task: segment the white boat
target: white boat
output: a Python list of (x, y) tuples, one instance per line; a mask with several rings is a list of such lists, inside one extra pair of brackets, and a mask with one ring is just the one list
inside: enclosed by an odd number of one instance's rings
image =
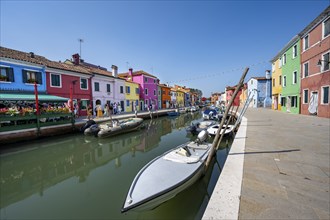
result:
[[(211, 135), (216, 135), (219, 129), (220, 124), (216, 124), (211, 126), (207, 129), (207, 132)], [(233, 125), (228, 125), (227, 128), (226, 127), (225, 125), (224, 124), (221, 130), (220, 134), (222, 134), (223, 130), (226, 133), (223, 134), (226, 135), (227, 135), (233, 132), (235, 128), (235, 126)], [(226, 130), (225, 131), (224, 130), (224, 129), (226, 128)]]
[(211, 149), (212, 145), (211, 143), (204, 143), (208, 136), (207, 131), (202, 131), (198, 136), (197, 141), (188, 142), (177, 147), (159, 156), (148, 163), (138, 172), (131, 185), (121, 211), (124, 212), (131, 210), (139, 211), (152, 209), (158, 206), (164, 202), (174, 197), (180, 192), (190, 186), (195, 182), (204, 174), (205, 162)]
[(206, 130), (211, 126), (216, 124), (216, 122), (212, 120), (204, 120), (206, 121), (197, 122), (196, 124), (192, 123), (190, 127), (189, 125), (186, 129), (187, 132), (192, 132), (190, 133), (196, 134), (200, 133), (202, 130)]
[(94, 135), (101, 138), (107, 137), (124, 133), (136, 130), (142, 126), (143, 120), (142, 118), (127, 118), (129, 119), (124, 119), (120, 120), (114, 119), (111, 121), (106, 123), (98, 124), (93, 125), (86, 129), (84, 132), (85, 135)]

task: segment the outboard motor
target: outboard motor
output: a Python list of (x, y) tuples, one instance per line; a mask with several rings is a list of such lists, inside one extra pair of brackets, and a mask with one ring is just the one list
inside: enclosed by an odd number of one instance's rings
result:
[(203, 143), (206, 139), (207, 141), (208, 136), (209, 136), (208, 132), (206, 130), (202, 130), (198, 135), (198, 136), (195, 142), (198, 143)]
[(84, 124), (86, 125), (83, 125), (80, 129), (81, 132), (83, 132), (88, 128), (93, 125), (97, 123), (93, 120), (89, 120)]
[(90, 129), (92, 133), (96, 138), (98, 134), (98, 133), (100, 130), (100, 128), (98, 124), (94, 124), (90, 126)]

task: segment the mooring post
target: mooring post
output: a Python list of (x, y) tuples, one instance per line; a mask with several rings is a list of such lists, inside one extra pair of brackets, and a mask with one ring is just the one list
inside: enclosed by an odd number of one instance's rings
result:
[(246, 67), (235, 90), (233, 95), (230, 100), (228, 106), (225, 111), (224, 115), (221, 121), (219, 128), (212, 144), (212, 147), (209, 153), (205, 166), (205, 170), (207, 170), (208, 167), (214, 154), (216, 150), (216, 145), (217, 147), (220, 136), (221, 129), (225, 122), (225, 118), (226, 118), (234, 100), (236, 97), (244, 81), (246, 75), (249, 69), (250, 68)]

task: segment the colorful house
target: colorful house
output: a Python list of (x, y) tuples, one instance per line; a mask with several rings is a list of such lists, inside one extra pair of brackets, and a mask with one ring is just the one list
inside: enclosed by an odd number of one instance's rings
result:
[(128, 73), (122, 73), (117, 75), (120, 77), (129, 79), (131, 78), (133, 82), (139, 83), (140, 87), (140, 110), (147, 110), (149, 106), (153, 108), (151, 109), (158, 109), (158, 96), (157, 92), (158, 90), (157, 85), (159, 84), (159, 80), (157, 77), (150, 74), (142, 70), (133, 72), (133, 68), (130, 68)]
[(45, 58), (37, 55), (33, 53), (27, 53), (3, 47), (0, 47), (0, 71), (0, 86), (1, 92), (28, 93), (34, 94), (35, 87), (34, 86), (36, 82), (37, 88), (39, 93), (46, 93), (46, 63), (49, 61)]
[(173, 87), (171, 87), (171, 107), (173, 108), (177, 108), (179, 107), (177, 103), (177, 90)]
[(330, 118), (329, 97), (330, 71), (330, 19), (330, 5), (302, 31), (299, 35), (301, 38), (300, 42), (301, 52), (301, 94), (302, 98), (301, 107), (301, 114), (307, 115), (312, 114), (322, 117)]
[[(225, 105), (227, 106), (232, 97), (237, 86), (237, 85), (235, 86), (227, 86), (226, 89), (226, 103)], [(232, 106), (239, 106), (240, 104), (240, 96), (242, 92), (242, 89), (240, 89), (237, 94), (232, 104)]]
[[(53, 69), (62, 68), (62, 64), (51, 61), (42, 56), (37, 55), (32, 52), (28, 53), (3, 47), (0, 47), (0, 89), (1, 95), (0, 104), (4, 105), (9, 102), (18, 102), (23, 105), (27, 102), (35, 103), (35, 88), (40, 96), (38, 101), (43, 102), (53, 103), (58, 102), (67, 102), (69, 97), (69, 90), (64, 94), (56, 94), (52, 93), (52, 88), (48, 85), (51, 83), (48, 77), (48, 72)], [(24, 97), (20, 96), (24, 93)]]
[(281, 110), (281, 101), (284, 101), (281, 99), (282, 87), (282, 57), (280, 53), (279, 53), (271, 60), (272, 64), (272, 109), (277, 110)]
[(252, 96), (252, 101), (251, 101), (249, 106), (255, 108), (262, 107), (266, 108), (267, 107), (271, 107), (272, 104), (271, 99), (271, 89), (272, 91), (271, 81), (270, 70), (266, 71), (266, 77), (252, 77), (248, 80), (247, 85), (247, 93), (248, 97), (250, 94), (250, 99)]
[(281, 110), (284, 112), (289, 112), (299, 114), (300, 110), (300, 74), (301, 76), (300, 67), (300, 40), (299, 36), (295, 36), (282, 50), (283, 55), (282, 56), (283, 63), (282, 68), (282, 95)]
[(176, 91), (176, 102), (178, 107), (184, 107), (185, 105), (184, 101), (185, 99), (185, 89), (183, 87), (176, 85), (175, 84), (174, 88)]
[(125, 112), (133, 112), (140, 109), (139, 103), (140, 91), (140, 85), (137, 83), (132, 81), (132, 78), (130, 77), (125, 80)]
[(161, 108), (166, 109), (170, 108), (171, 104), (171, 88), (165, 84), (159, 84), (159, 86), (161, 89), (161, 101), (162, 103)]

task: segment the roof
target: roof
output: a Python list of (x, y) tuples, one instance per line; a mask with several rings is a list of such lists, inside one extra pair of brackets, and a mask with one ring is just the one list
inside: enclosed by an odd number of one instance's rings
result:
[[(158, 79), (157, 77), (142, 70), (138, 70), (140, 71), (134, 71), (132, 74), (133, 76), (144, 75)], [(127, 77), (129, 73), (127, 72), (125, 73), (119, 73), (118, 76), (121, 77)]]
[[(19, 100), (26, 101), (35, 101), (35, 95), (33, 94), (0, 94), (0, 101), (21, 101)], [(46, 101), (51, 102), (66, 102), (70, 99), (57, 96), (52, 95), (40, 94), (38, 96), (38, 101), (43, 102), (43, 101), (46, 102)]]
[(262, 80), (267, 80), (267, 78), (265, 77), (251, 77), (251, 79)]
[(29, 53), (11, 49), (3, 47), (0, 47), (0, 57), (23, 61), (30, 63), (41, 65), (52, 68), (70, 71), (82, 73), (87, 74), (92, 74), (86, 69), (78, 66), (70, 65), (65, 63), (48, 60), (48, 59), (42, 56), (37, 55), (32, 52), (29, 52)]
[(281, 51), (277, 53), (275, 57), (274, 56), (271, 60), (272, 64), (274, 62), (283, 54), (291, 47), (296, 43), (299, 41), (300, 37), (297, 35), (296, 35), (280, 50)]
[(307, 34), (313, 29), (321, 22), (323, 22), (323, 20), (327, 18), (330, 14), (330, 6), (328, 6), (323, 12), (322, 11), (318, 17), (317, 17), (308, 25), (299, 33), (299, 36), (303, 38)]

